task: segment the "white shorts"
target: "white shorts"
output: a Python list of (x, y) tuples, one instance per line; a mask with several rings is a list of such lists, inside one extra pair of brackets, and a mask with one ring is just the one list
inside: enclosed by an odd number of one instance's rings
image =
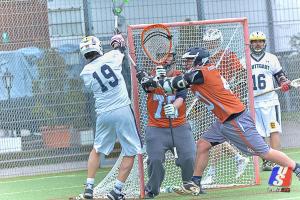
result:
[(142, 153), (142, 146), (140, 138), (137, 130), (134, 116), (132, 110), (130, 106), (126, 106), (120, 108), (102, 113), (97, 117), (96, 126), (96, 132), (94, 144), (95, 151), (108, 155), (113, 149), (117, 138), (120, 143), (122, 148), (122, 154), (125, 156), (133, 156)]
[(255, 114), (256, 124), (256, 128), (259, 133), (262, 137), (270, 137), (270, 133), (277, 132), (282, 132), (281, 123), (281, 113), (279, 104), (274, 106), (255, 108), (256, 113)]

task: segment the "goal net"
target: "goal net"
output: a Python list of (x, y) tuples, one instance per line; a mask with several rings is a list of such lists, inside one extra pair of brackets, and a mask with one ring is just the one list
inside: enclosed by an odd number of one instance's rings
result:
[[(245, 45), (248, 37), (247, 23), (247, 19), (225, 19), (221, 20), (214, 20), (172, 23), (164, 24), (168, 26), (172, 34), (173, 45), (176, 52), (176, 68), (183, 71), (183, 59), (180, 59), (187, 49), (197, 46), (204, 47), (210, 50), (211, 57), (210, 61), (214, 63), (228, 83), (232, 92), (240, 98), (250, 111), (253, 111), (252, 99), (248, 98), (249, 94), (248, 85), (249, 81), (247, 73), (246, 63), (249, 63), (249, 54), (245, 54), (248, 50)], [(253, 185), (259, 182), (257, 164), (257, 159), (252, 157), (247, 157), (240, 152), (233, 146), (228, 143), (224, 143), (211, 149), (210, 154), (209, 164), (203, 176), (203, 180), (210, 178), (210, 181), (204, 182), (204, 188), (218, 188), (223, 187)], [(192, 129), (195, 142), (201, 136), (216, 119), (212, 113), (206, 109), (204, 104), (194, 99), (193, 94), (189, 93), (187, 100), (187, 117)], [(144, 53), (141, 46), (141, 32), (146, 25), (134, 25), (128, 27), (128, 37), (130, 53), (133, 59), (147, 72), (152, 71), (155, 66), (147, 57)], [(147, 122), (146, 94), (137, 83), (135, 76), (135, 70), (132, 68), (133, 104), (142, 139), (143, 141)], [(143, 172), (139, 171), (139, 163), (135, 161), (134, 168), (126, 182), (124, 190), (127, 197), (138, 197), (140, 194), (140, 189), (147, 181), (147, 153), (143, 153), (143, 160)], [(175, 159), (171, 152), (166, 152), (166, 160), (164, 164), (166, 172), (161, 191), (170, 191), (171, 187), (182, 185), (180, 168), (175, 165)], [(93, 191), (96, 198), (103, 198), (113, 188), (121, 159), (121, 156), (110, 172)], [(203, 37), (210, 31), (221, 33), (221, 37), (216, 42), (216, 38), (212, 35), (210, 39)], [(242, 166), (241, 158), (245, 161), (249, 161), (246, 165)], [(144, 175), (144, 183), (138, 178)]]

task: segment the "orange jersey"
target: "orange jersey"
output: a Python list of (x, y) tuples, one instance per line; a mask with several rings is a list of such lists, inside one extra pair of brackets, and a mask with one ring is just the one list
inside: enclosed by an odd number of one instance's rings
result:
[[(169, 95), (165, 96), (164, 94), (165, 94), (162, 88), (156, 88), (150, 93), (148, 93), (147, 98), (148, 121), (148, 126), (158, 127), (165, 128), (170, 127), (169, 122), (169, 120), (165, 115), (163, 107), (164, 106), (166, 102), (171, 103), (175, 101), (175, 95)], [(175, 127), (182, 125), (186, 123), (186, 105), (185, 100), (183, 104), (178, 110), (178, 115), (176, 118), (172, 119), (172, 126)], [(177, 70), (174, 70), (171, 76), (177, 76), (181, 74), (181, 72)]]
[[(210, 58), (210, 62), (214, 64), (215, 65), (217, 65), (221, 57), (222, 57), (222, 59), (218, 66), (216, 67), (220, 70), (220, 74), (228, 81), (230, 81), (233, 77), (236, 72), (242, 69), (242, 65), (239, 60), (237, 56), (234, 52), (227, 50), (224, 54), (224, 50), (220, 50)], [(223, 57), (222, 56), (223, 54)]]
[(230, 115), (241, 112), (245, 109), (245, 107), (240, 100), (233, 94), (229, 88), (227, 81), (222, 77), (217, 69), (209, 69), (212, 65), (208, 64), (197, 70), (201, 70), (204, 78), (204, 83), (200, 84), (194, 84), (190, 87), (192, 91), (199, 100), (206, 104), (207, 108), (214, 113), (219, 120), (223, 123)]

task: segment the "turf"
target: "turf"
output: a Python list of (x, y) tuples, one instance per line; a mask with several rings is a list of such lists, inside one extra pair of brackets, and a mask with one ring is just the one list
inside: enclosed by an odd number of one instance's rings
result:
[[(0, 179), (0, 200), (7, 200), (11, 199), (16, 200), (65, 200), (72, 196), (78, 195), (83, 189), (83, 185), (87, 171), (76, 171), (78, 172), (63, 173), (39, 176), (23, 177), (4, 179)], [(213, 199), (220, 200), (255, 200), (259, 199), (270, 200), (300, 200), (300, 182), (294, 175), (290, 194), (289, 193), (267, 192), (267, 183), (270, 172), (262, 172), (261, 177), (262, 181), (260, 185), (243, 188), (236, 188), (212, 190), (208, 190), (206, 194), (197, 197), (191, 196), (181, 196), (173, 193), (163, 194), (157, 197), (156, 199), (170, 199), (181, 200), (194, 199), (209, 200)], [(300, 161), (300, 151), (299, 147), (294, 149), (290, 149), (284, 150), (288, 155), (297, 160)], [(110, 169), (99, 169), (96, 182), (98, 182), (107, 174)]]

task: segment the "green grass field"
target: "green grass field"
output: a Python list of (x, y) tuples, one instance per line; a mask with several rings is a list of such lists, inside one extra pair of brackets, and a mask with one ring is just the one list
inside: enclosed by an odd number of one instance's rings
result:
[[(86, 171), (79, 171), (77, 172), (63, 173), (40, 176), (21, 177), (6, 179), (0, 179), (0, 200), (10, 200), (8, 199), (17, 200), (66, 200), (72, 196), (76, 196), (82, 192), (86, 174)], [(208, 190), (206, 194), (197, 197), (191, 196), (181, 196), (173, 193), (163, 194), (155, 199), (174, 199), (178, 200), (197, 199), (209, 200), (213, 199), (222, 200), (255, 200), (259, 199), (266, 200), (300, 200), (300, 182), (294, 175), (290, 193), (267, 192), (267, 183), (270, 172), (262, 172), (261, 177), (262, 181), (260, 185), (243, 188), (237, 188)], [(287, 154), (298, 161), (300, 161), (300, 148), (295, 149), (290, 149), (284, 150)], [(108, 173), (110, 169), (100, 169), (97, 174), (97, 183)]]

